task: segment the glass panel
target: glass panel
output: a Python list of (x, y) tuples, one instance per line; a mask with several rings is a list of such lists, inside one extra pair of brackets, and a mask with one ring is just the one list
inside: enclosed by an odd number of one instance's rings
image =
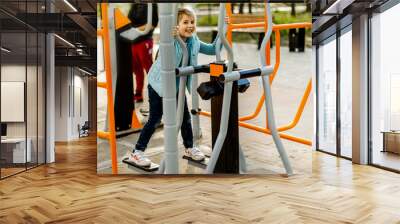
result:
[(37, 142), (37, 106), (37, 89), (37, 75), (38, 71), (37, 65), (38, 61), (37, 52), (38, 38), (36, 32), (27, 32), (28, 44), (28, 53), (27, 76), (27, 93), (26, 97), (27, 105), (27, 134), (28, 150), (30, 146), (30, 155), (31, 157), (28, 164), (28, 167), (36, 166), (37, 164), (38, 153)]
[(319, 67), (318, 76), (318, 108), (319, 122), (318, 120), (319, 149), (328, 152), (332, 153), (336, 153), (336, 41), (335, 39), (323, 45), (320, 45), (318, 57), (319, 59), (318, 63)]
[[(24, 21), (26, 20), (26, 16), (24, 12), (26, 11), (26, 0), (0, 0), (1, 4), (0, 5), (1, 7), (4, 11), (0, 13), (0, 19), (2, 19), (2, 31), (5, 32), (20, 32), (25, 33), (26, 27), (26, 25), (22, 22), (20, 21)], [(3, 13), (6, 12), (8, 13)]]
[[(1, 119), (2, 127), (1, 154), (2, 178), (25, 170), (26, 160), (30, 161), (30, 155), (31, 151), (26, 149), (26, 129), (25, 108), (26, 86), (26, 55), (26, 30), (13, 31), (2, 29), (1, 38), (1, 99)], [(5, 14), (0, 13), (0, 18), (4, 19), (8, 18), (8, 20), (3, 20), (2, 26), (9, 26), (6, 21), (14, 21)], [(19, 7), (22, 7), (23, 3), (20, 3)]]
[[(45, 0), (36, 1), (16, 0), (2, 0), (1, 7), (3, 11), (0, 12), (1, 56), (0, 62), (1, 68), (1, 82), (2, 92), (1, 105), (3, 133), (2, 142), (0, 150), (0, 167), (6, 167), (1, 170), (1, 178), (24, 170), (28, 167), (32, 167), (45, 161), (45, 146), (44, 142), (45, 124), (45, 77), (44, 73), (45, 57), (45, 37), (23, 21), (30, 21), (28, 22), (36, 25), (37, 21), (31, 21), (39, 18), (34, 14), (44, 12), (45, 8)], [(7, 95), (7, 100), (2, 99)]]
[(372, 25), (372, 78), (371, 82), (372, 90), (372, 110), (371, 115), (372, 127), (372, 163), (393, 169), (400, 170), (400, 105), (399, 101), (400, 89), (400, 69), (398, 59), (398, 52), (400, 52), (400, 45), (397, 43), (400, 38), (400, 33), (392, 27), (397, 27), (397, 24), (400, 19), (400, 4), (380, 14), (374, 15), (371, 21)]
[[(27, 136), (28, 150), (30, 147), (31, 155), (30, 162), (27, 163), (28, 168), (32, 167), (37, 166), (38, 154), (37, 131), (38, 133), (37, 117), (38, 113), (37, 108), (38, 89), (37, 85), (38, 67), (37, 68), (38, 60), (38, 34), (35, 30), (27, 29), (27, 52), (28, 56), (27, 67), (27, 93), (26, 97), (27, 111)], [(31, 2), (27, 2), (27, 11), (28, 19), (31, 23), (36, 24), (38, 19), (37, 15), (36, 17), (31, 15), (38, 12), (38, 6), (36, 0)]]
[(38, 44), (38, 61), (39, 59), (38, 68), (38, 163), (41, 164), (45, 163), (46, 152), (45, 149), (45, 61), (46, 57), (45, 46), (45, 34), (39, 34), (38, 37), (39, 39)]
[[(38, 125), (37, 145), (38, 149), (38, 164), (44, 164), (46, 156), (45, 145), (45, 87), (46, 89), (45, 80), (45, 70), (46, 50), (45, 52), (46, 37), (44, 33), (38, 33), (38, 62), (37, 66), (38, 70), (37, 78), (38, 86), (37, 84), (38, 92), (38, 103), (37, 107), (38, 107), (37, 113)], [(46, 13), (46, 0), (39, 0), (37, 7), (38, 13)]]
[(350, 158), (352, 157), (352, 34), (351, 30), (343, 34), (340, 38), (340, 70), (340, 109), (341, 131), (341, 145), (340, 149), (341, 151), (341, 155)]

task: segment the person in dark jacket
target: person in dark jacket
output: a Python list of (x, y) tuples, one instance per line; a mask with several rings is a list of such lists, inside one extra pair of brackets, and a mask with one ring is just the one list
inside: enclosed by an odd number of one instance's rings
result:
[[(132, 53), (132, 65), (136, 80), (136, 88), (134, 98), (135, 102), (142, 102), (143, 100), (144, 73), (144, 70), (148, 73), (153, 63), (152, 57), (153, 45), (153, 39), (152, 37), (154, 29), (158, 23), (158, 15), (157, 4), (152, 4), (153, 9), (152, 16), (152, 29), (145, 35), (143, 35), (132, 41), (131, 49)], [(140, 30), (144, 30), (147, 23), (147, 4), (137, 3), (133, 3), (130, 10), (128, 17), (131, 21), (132, 26)]]

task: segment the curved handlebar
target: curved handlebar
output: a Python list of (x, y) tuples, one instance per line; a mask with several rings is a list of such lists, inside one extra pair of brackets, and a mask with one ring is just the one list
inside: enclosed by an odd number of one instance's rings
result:
[(251, 78), (254, 77), (268, 75), (273, 72), (273, 67), (271, 66), (263, 66), (260, 68), (250, 69), (246, 69), (238, 71), (226, 72), (219, 76), (219, 80), (226, 83), (226, 82), (230, 82), (235, 81), (241, 79)]
[[(220, 19), (218, 19), (218, 33), (216, 43), (216, 60), (217, 62), (221, 61), (221, 41), (220, 36), (225, 36), (226, 34), (226, 25), (224, 20)], [(221, 10), (221, 7), (220, 9), (219, 18), (225, 18), (226, 14), (226, 10)], [(224, 27), (222, 29), (222, 33), (220, 33), (221, 31), (219, 28), (220, 28), (220, 26)], [(219, 24), (222, 22), (222, 25)]]
[(271, 35), (273, 26), (272, 21), (272, 17), (269, 3), (265, 3), (266, 5), (267, 20), (268, 22), (267, 27), (267, 31), (263, 39), (260, 50), (260, 56), (261, 64), (262, 66), (266, 66), (266, 55), (265, 51), (266, 45)]
[(210, 71), (210, 65), (208, 64), (205, 65), (189, 66), (177, 68), (175, 70), (175, 74), (178, 76), (188, 76), (197, 73), (209, 73)]
[[(183, 67), (187, 66), (188, 62), (188, 52), (187, 47), (185, 43), (180, 36), (181, 35), (176, 35), (175, 39), (176, 38), (177, 39), (180, 46), (182, 50), (182, 52), (183, 54), (181, 67)], [(175, 4), (174, 9), (174, 17), (176, 17), (177, 10), (177, 6), (179, 5)], [(176, 19), (175, 20), (176, 22)]]
[(228, 59), (228, 66), (227, 71), (229, 72), (233, 70), (233, 63), (234, 61), (233, 56), (233, 52), (231, 47), (225, 36), (224, 31), (225, 7), (225, 3), (220, 3), (220, 14), (218, 18), (218, 33), (223, 35), (219, 35), (221, 42), (227, 51)]
[(183, 55), (182, 58), (182, 62), (181, 67), (186, 67), (188, 63), (188, 52), (187, 47), (185, 43), (178, 34), (176, 38), (177, 39), (180, 46), (182, 50)]

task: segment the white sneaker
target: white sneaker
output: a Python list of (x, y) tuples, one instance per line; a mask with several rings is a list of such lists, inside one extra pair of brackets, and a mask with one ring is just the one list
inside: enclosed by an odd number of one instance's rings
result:
[(151, 160), (146, 157), (148, 156), (144, 155), (144, 152), (139, 150), (135, 150), (134, 153), (131, 153), (128, 158), (129, 161), (136, 164), (136, 165), (140, 166), (147, 167), (151, 165)]
[(189, 157), (196, 161), (200, 161), (204, 160), (205, 156), (204, 155), (197, 147), (192, 147), (194, 148), (189, 148), (185, 149), (185, 156)]
[(201, 150), (206, 157), (210, 157), (212, 153), (212, 149), (209, 147), (205, 145), (200, 145), (199, 149)]

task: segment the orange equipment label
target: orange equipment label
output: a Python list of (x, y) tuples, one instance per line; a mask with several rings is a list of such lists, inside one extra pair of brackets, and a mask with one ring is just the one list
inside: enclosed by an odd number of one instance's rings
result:
[(214, 76), (217, 77), (221, 75), (224, 71), (224, 66), (223, 64), (211, 63), (210, 66), (210, 76)]

